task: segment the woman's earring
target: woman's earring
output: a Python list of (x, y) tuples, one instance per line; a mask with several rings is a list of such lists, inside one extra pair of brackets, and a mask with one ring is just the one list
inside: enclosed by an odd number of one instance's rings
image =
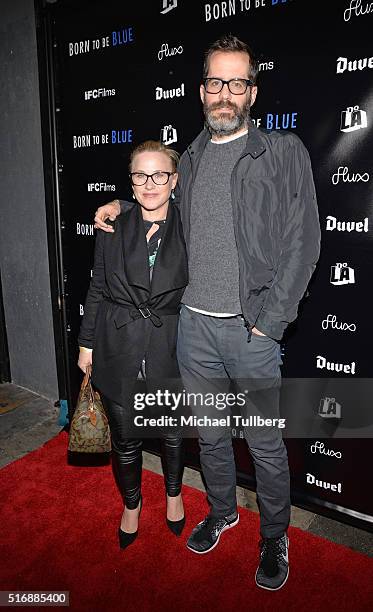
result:
[(133, 192), (132, 196), (135, 201), (136, 197), (134, 193)]
[(174, 190), (171, 190), (171, 198), (174, 200), (175, 199), (175, 195)]

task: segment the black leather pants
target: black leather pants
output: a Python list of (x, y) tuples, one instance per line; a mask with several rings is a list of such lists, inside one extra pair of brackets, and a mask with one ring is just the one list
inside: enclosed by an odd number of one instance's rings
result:
[[(115, 479), (126, 507), (134, 510), (139, 504), (141, 489), (142, 457), (142, 440), (128, 438), (128, 417), (129, 412), (125, 407), (100, 394), (109, 421), (112, 445), (112, 462)], [(162, 463), (167, 494), (171, 497), (180, 495), (183, 473), (183, 445), (181, 436), (167, 434), (162, 440)]]

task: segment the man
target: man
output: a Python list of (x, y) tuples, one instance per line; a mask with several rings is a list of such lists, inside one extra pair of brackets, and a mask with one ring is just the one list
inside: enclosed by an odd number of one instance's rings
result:
[[(249, 47), (231, 34), (215, 42), (206, 52), (203, 79), (200, 89), (205, 118), (205, 128), (183, 154), (179, 165), (180, 208), (189, 261), (189, 284), (183, 296), (178, 339), (178, 359), (184, 385), (189, 392), (213, 387), (228, 390), (230, 381), (272, 380), (265, 401), (272, 415), (277, 415), (281, 357), (279, 343), (288, 324), (296, 318), (299, 302), (304, 294), (319, 257), (320, 233), (315, 191), (309, 155), (299, 138), (288, 132), (258, 130), (250, 120), (250, 108), (256, 100), (258, 65)], [(261, 536), (260, 560), (255, 579), (258, 586), (277, 591), (286, 581), (289, 573), (287, 528), (290, 516), (290, 494), (287, 452), (278, 428), (244, 427), (244, 434), (255, 465)], [(200, 429), (201, 464), (212, 511), (193, 531), (186, 546), (195, 553), (206, 554), (218, 544), (221, 534), (238, 523), (235, 462), (229, 430)], [(111, 231), (103, 222), (106, 217), (119, 215), (118, 202), (99, 208), (95, 218), (96, 226)]]

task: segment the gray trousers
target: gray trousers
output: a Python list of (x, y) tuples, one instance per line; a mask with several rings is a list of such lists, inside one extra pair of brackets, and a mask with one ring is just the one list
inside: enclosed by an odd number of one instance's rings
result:
[[(241, 410), (243, 417), (258, 415), (274, 418), (279, 415), (279, 396), (281, 376), (280, 368), (281, 360), (279, 343), (266, 336), (253, 335), (248, 343), (248, 334), (242, 317), (220, 318), (200, 314), (182, 306), (179, 324), (177, 352), (179, 366), (185, 390), (189, 393), (228, 392), (233, 381), (236, 393), (249, 390), (247, 404)], [(244, 426), (244, 435), (254, 462), (257, 486), (257, 498), (260, 515), (260, 529), (262, 537), (280, 537), (288, 527), (290, 516), (290, 483), (287, 453), (279, 427), (260, 427)], [(211, 506), (210, 516), (233, 517), (237, 512), (236, 489), (236, 470), (230, 428), (199, 427), (200, 461), (206, 484), (208, 500)], [(198, 406), (190, 406), (196, 415), (201, 414)], [(222, 417), (226, 414), (217, 414), (215, 409), (215, 417)], [(205, 406), (199, 407), (206, 413)]]

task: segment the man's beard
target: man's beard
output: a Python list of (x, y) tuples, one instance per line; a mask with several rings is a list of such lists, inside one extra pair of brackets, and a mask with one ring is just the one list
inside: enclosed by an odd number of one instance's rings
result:
[[(242, 109), (234, 103), (228, 100), (224, 102), (216, 102), (207, 106), (206, 99), (203, 106), (206, 124), (211, 133), (220, 136), (226, 136), (234, 134), (243, 127), (247, 125), (250, 114), (250, 109), (251, 97), (250, 95)], [(226, 112), (219, 115), (214, 114), (211, 112), (223, 107), (229, 108), (233, 110), (233, 115), (229, 116)]]

